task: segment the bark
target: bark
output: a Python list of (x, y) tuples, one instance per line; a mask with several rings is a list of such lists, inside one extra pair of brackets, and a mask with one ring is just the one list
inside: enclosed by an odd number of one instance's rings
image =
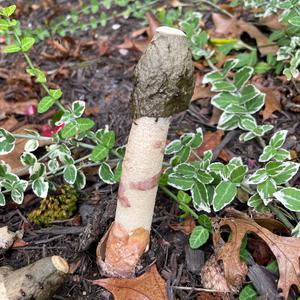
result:
[(16, 270), (12, 270), (12, 268), (6, 266), (0, 267), (0, 300), (26, 300), (30, 299), (41, 300), (48, 300), (63, 282), (69, 270), (69, 265), (64, 259), (58, 256), (53, 256), (51, 257), (46, 257), (20, 269)]

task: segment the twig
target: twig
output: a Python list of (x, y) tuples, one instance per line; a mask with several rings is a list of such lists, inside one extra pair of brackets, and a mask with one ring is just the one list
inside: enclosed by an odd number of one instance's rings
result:
[(202, 292), (219, 293), (228, 293), (228, 291), (224, 291), (208, 289), (197, 287), (190, 287), (176, 286), (172, 286), (173, 289), (181, 290), (192, 291), (201, 292), (202, 290)]
[(203, 3), (208, 5), (214, 8), (224, 14), (231, 18), (233, 17), (233, 15), (227, 11), (219, 7), (219, 6), (212, 2), (207, 0), (198, 0), (197, 2)]

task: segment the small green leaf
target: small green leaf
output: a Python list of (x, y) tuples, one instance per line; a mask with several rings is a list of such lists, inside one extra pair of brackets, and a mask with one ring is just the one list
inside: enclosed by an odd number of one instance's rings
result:
[(79, 101), (74, 101), (72, 104), (72, 111), (75, 117), (77, 118), (81, 117), (84, 112), (85, 108), (85, 102), (83, 101), (77, 100)]
[(16, 9), (16, 5), (11, 5), (7, 7), (5, 7), (0, 9), (0, 15), (7, 17), (9, 17), (14, 13)]
[(277, 132), (272, 136), (272, 137), (269, 144), (272, 148), (277, 149), (281, 147), (284, 143), (288, 132), (287, 130), (281, 130)]
[(91, 156), (91, 160), (95, 162), (101, 161), (107, 158), (107, 157), (109, 153), (109, 149), (104, 146), (100, 144), (99, 143), (92, 151)]
[(42, 98), (38, 104), (38, 111), (39, 113), (43, 113), (47, 111), (55, 104), (56, 100), (49, 96), (46, 96)]
[(85, 132), (91, 129), (95, 124), (96, 123), (92, 120), (88, 118), (78, 118), (76, 121), (78, 125), (79, 134), (80, 133)]
[(249, 185), (250, 184), (258, 184), (263, 182), (268, 179), (268, 175), (265, 169), (261, 168), (262, 169), (259, 169), (249, 177), (247, 181)]
[(248, 167), (243, 165), (244, 166), (239, 166), (232, 170), (232, 171), (229, 178), (233, 183), (238, 183), (238, 184), (242, 182), (243, 181), (245, 176), (248, 171)]
[(180, 164), (175, 167), (174, 166), (174, 170), (176, 174), (179, 174), (185, 177), (191, 178), (195, 176), (196, 169), (195, 171), (195, 169), (191, 164), (187, 163), (183, 163), (181, 164)]
[(238, 89), (242, 88), (252, 75), (254, 70), (253, 69), (252, 67), (246, 66), (237, 71), (234, 76), (234, 84), (237, 89)]
[(189, 145), (192, 149), (196, 149), (202, 144), (203, 140), (203, 133), (201, 128), (198, 128), (196, 131), (196, 133), (192, 139)]
[(234, 114), (228, 113), (223, 113), (220, 118), (218, 123), (218, 127), (219, 129), (228, 130), (232, 130), (236, 129), (239, 125), (240, 119), (237, 115), (233, 113)]
[(216, 81), (220, 81), (223, 80), (223, 75), (218, 71), (213, 71), (211, 72), (206, 74), (203, 78), (202, 82), (203, 84), (212, 83)]
[(300, 190), (296, 188), (288, 187), (290, 188), (284, 188), (279, 191), (275, 192), (273, 196), (281, 203), (287, 208), (292, 211), (300, 212)]
[(273, 67), (269, 64), (265, 62), (259, 62), (255, 67), (255, 73), (259, 74), (263, 74), (271, 70), (272, 68)]
[(207, 172), (206, 171), (198, 170), (198, 172), (196, 174), (197, 179), (202, 183), (205, 184), (209, 184), (213, 182), (214, 180), (214, 178)]
[(37, 158), (32, 153), (24, 152), (21, 156), (20, 160), (23, 165), (26, 166), (32, 166), (37, 162)]
[(277, 189), (276, 182), (272, 179), (267, 179), (267, 180), (257, 185), (257, 190), (265, 205), (266, 205), (273, 199), (270, 199), (276, 191)]
[(238, 59), (229, 59), (231, 60), (227, 60), (224, 64), (223, 67), (223, 71), (225, 74), (229, 72), (232, 69), (238, 64)]
[(200, 214), (202, 215), (199, 215), (198, 219), (198, 223), (204, 227), (209, 230), (210, 233), (214, 232), (213, 231), (213, 227), (210, 217), (204, 214)]
[(253, 300), (257, 299), (258, 295), (252, 284), (247, 284), (247, 285), (243, 287), (243, 288), (240, 292), (239, 296), (239, 300)]
[(21, 41), (21, 47), (23, 52), (25, 52), (29, 51), (31, 47), (32, 47), (35, 42), (35, 39), (31, 37), (24, 37)]
[(6, 201), (5, 198), (4, 194), (1, 192), (0, 193), (0, 206), (5, 206)]
[(291, 159), (290, 152), (288, 150), (284, 149), (277, 149), (275, 153), (274, 158), (277, 161), (282, 161), (286, 160)]
[(31, 139), (29, 140), (25, 143), (24, 150), (27, 152), (32, 152), (36, 150), (39, 146), (39, 141), (35, 139)]
[(32, 188), (34, 193), (39, 197), (44, 198), (47, 196), (49, 187), (49, 183), (44, 181), (44, 178), (39, 178), (35, 180), (34, 180), (32, 184)]
[(266, 162), (273, 158), (273, 157), (276, 153), (276, 151), (273, 147), (269, 146), (267, 146), (263, 149), (263, 153), (260, 155), (259, 159), (259, 162)]
[(77, 171), (76, 166), (71, 164), (72, 165), (67, 165), (64, 170), (63, 175), (64, 180), (68, 183), (70, 184), (74, 184), (77, 176)]
[(209, 231), (205, 228), (202, 226), (196, 226), (193, 230), (189, 238), (189, 242), (190, 246), (192, 249), (196, 249), (200, 247), (206, 243), (209, 237)]
[(12, 45), (5, 46), (3, 49), (3, 53), (15, 53), (21, 51), (21, 47), (19, 45), (15, 44), (10, 44)]
[(50, 161), (49, 159), (48, 166), (49, 170), (53, 173), (56, 172), (59, 167), (59, 164), (57, 160), (55, 159), (51, 159)]
[(86, 183), (86, 178), (84, 174), (81, 170), (78, 170), (76, 178), (74, 185), (76, 189), (81, 190), (85, 187)]
[(175, 140), (173, 141), (166, 146), (165, 150), (165, 154), (168, 155), (176, 153), (180, 151), (184, 146), (182, 145), (180, 140)]
[(265, 212), (269, 211), (267, 207), (265, 206), (263, 201), (259, 195), (260, 194), (256, 193), (255, 194), (251, 196), (248, 200), (247, 205), (250, 207), (254, 208), (256, 211), (261, 212)]
[(12, 152), (15, 146), (15, 137), (3, 128), (0, 128), (0, 155), (4, 155), (9, 153)]
[(76, 135), (77, 133), (77, 128), (78, 130), (77, 126), (78, 126), (76, 122), (70, 122), (72, 123), (68, 123), (65, 127), (60, 130), (61, 135), (64, 139), (72, 137)]
[(112, 149), (115, 143), (116, 138), (115, 136), (115, 132), (113, 131), (109, 131), (104, 133), (101, 139), (102, 144), (109, 149)]
[(194, 181), (192, 178), (188, 178), (180, 176), (178, 176), (175, 174), (171, 174), (168, 178), (168, 184), (173, 187), (179, 190), (184, 190), (182, 191), (190, 190), (194, 183)]
[(247, 84), (249, 85), (245, 85), (241, 91), (241, 97), (240, 104), (243, 104), (251, 100), (260, 94), (262, 93), (253, 85), (251, 84)]
[(196, 181), (192, 187), (191, 192), (193, 203), (194, 206), (197, 211), (203, 210), (209, 213), (210, 212), (211, 212), (210, 206), (208, 202), (208, 193), (206, 188), (205, 185), (200, 182)]
[(300, 16), (295, 16), (291, 18), (288, 20), (289, 23), (295, 26), (300, 27)]
[(185, 192), (180, 190), (179, 192), (178, 190), (177, 197), (177, 198), (180, 203), (189, 204), (191, 202), (192, 198), (190, 195)]
[(99, 168), (99, 172), (98, 172), (100, 179), (104, 182), (108, 184), (112, 184), (116, 183), (115, 178), (115, 176), (111, 169), (109, 165), (105, 163), (102, 163)]
[(61, 98), (62, 94), (62, 93), (61, 89), (49, 89), (49, 94), (53, 99), (57, 100)]
[(223, 80), (219, 81), (216, 81), (212, 83), (212, 89), (210, 89), (214, 92), (223, 92), (221, 91), (228, 92), (232, 92), (236, 91), (236, 89), (235, 85), (230, 82)]
[(216, 187), (213, 199), (213, 205), (214, 211), (218, 211), (220, 210), (233, 201), (236, 195), (237, 191), (236, 184), (233, 183), (229, 181), (221, 181)]

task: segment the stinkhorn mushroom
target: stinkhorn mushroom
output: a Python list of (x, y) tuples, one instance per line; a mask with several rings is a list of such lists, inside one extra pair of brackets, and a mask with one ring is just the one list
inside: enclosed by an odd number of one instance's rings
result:
[(0, 267), (0, 300), (23, 300), (27, 299), (46, 300), (50, 299), (53, 294), (64, 281), (69, 270), (69, 265), (61, 256), (53, 256), (44, 258), (22, 268), (15, 270), (7, 266)]
[(98, 245), (97, 252), (97, 260), (105, 274), (117, 277), (132, 277), (137, 263), (140, 257), (144, 252), (149, 242), (150, 231), (158, 185), (161, 172), (164, 152), (170, 120), (172, 116), (187, 109), (193, 93), (194, 81), (192, 58), (188, 41), (184, 33), (177, 29), (166, 27), (159, 27), (156, 32), (150, 44), (136, 66), (134, 74), (135, 80), (132, 96), (133, 112), (133, 120), (122, 168), (121, 180), (119, 185), (117, 206), (115, 220), (107, 234)]

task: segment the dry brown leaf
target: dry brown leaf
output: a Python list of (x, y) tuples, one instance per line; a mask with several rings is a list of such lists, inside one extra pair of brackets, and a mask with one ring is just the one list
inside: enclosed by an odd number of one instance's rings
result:
[(187, 235), (190, 235), (194, 228), (195, 228), (196, 224), (195, 219), (189, 216), (181, 223), (177, 223), (168, 225), (171, 226), (169, 227), (176, 231), (181, 231)]
[(277, 30), (284, 30), (285, 26), (284, 27), (283, 23), (279, 22), (279, 18), (278, 15), (274, 14), (273, 14), (266, 17), (260, 19), (260, 23), (270, 28), (270, 29)]
[(228, 300), (230, 299), (228, 295), (227, 297), (227, 294), (223, 293), (216, 293), (206, 292), (202, 292), (198, 294), (197, 295), (197, 300)]
[[(12, 169), (12, 173), (17, 173), (19, 177), (20, 176), (27, 174), (28, 170), (24, 168), (20, 160), (20, 158), (24, 151), (24, 147), (26, 142), (27, 142), (27, 139), (17, 139), (16, 141), (14, 150), (11, 153), (4, 155), (1, 156), (1, 160), (2, 160), (8, 164), (9, 164)], [(37, 129), (37, 125), (31, 124), (27, 124), (13, 131), (13, 133), (26, 133), (24, 129), (31, 130), (35, 130)], [(50, 141), (44, 140), (46, 141), (39, 141), (39, 147), (46, 146), (44, 145), (49, 145)], [(3, 127), (8, 130), (10, 130), (7, 126)], [(22, 169), (22, 171), (21, 172), (18, 170)]]
[(258, 29), (253, 25), (240, 19), (235, 16), (230, 18), (222, 14), (213, 13), (212, 16), (216, 29), (215, 28), (215, 33), (225, 38), (239, 38), (243, 32), (246, 32), (248, 35), (256, 40), (257, 46), (261, 54), (266, 55), (270, 53), (276, 54), (278, 49), (277, 45), (265, 46), (271, 44), (268, 38)]
[(254, 221), (250, 219), (245, 219), (230, 218), (226, 219), (222, 219), (219, 223), (220, 227), (225, 226), (229, 226), (231, 230), (231, 239), (227, 243), (223, 243), (220, 237), (220, 231), (216, 231), (214, 241), (215, 247), (219, 247), (221, 245), (217, 252), (217, 259), (223, 261), (225, 275), (228, 285), (233, 285), (245, 275), (246, 264), (240, 260), (240, 249), (243, 238), (247, 233), (253, 233), (260, 237), (268, 245), (275, 257), (276, 257), (279, 269), (279, 276), (278, 287), (282, 292), (283, 297), (287, 299), (291, 285), (295, 285), (300, 290), (300, 277), (299, 279), (300, 269), (299, 261), (300, 255), (300, 238), (279, 236), (259, 225)]
[(115, 300), (128, 300), (132, 299), (137, 300), (168, 300), (165, 287), (165, 282), (159, 274), (155, 265), (153, 265), (149, 272), (145, 273), (141, 276), (133, 279), (127, 279), (109, 278), (105, 279), (93, 280), (92, 283), (101, 286), (105, 288), (111, 292), (115, 298)]
[[(224, 134), (224, 131), (220, 130), (218, 130), (214, 132), (205, 132), (203, 142), (202, 144), (196, 151), (199, 156), (202, 156), (205, 151), (210, 150), (214, 150), (221, 141), (222, 138)], [(231, 157), (224, 149), (220, 152), (219, 157), (225, 161), (229, 161), (231, 158)], [(191, 156), (191, 160), (195, 159), (195, 158), (192, 153)]]
[(151, 41), (155, 33), (156, 29), (160, 26), (160, 22), (149, 12), (146, 12), (145, 15), (147, 19), (149, 26), (147, 30), (148, 38), (149, 42)]
[(270, 87), (264, 87), (258, 84), (256, 84), (257, 88), (259, 88), (262, 92), (266, 94), (264, 110), (262, 112), (263, 117), (263, 121), (267, 120), (267, 119), (271, 118), (274, 112), (279, 111), (279, 113), (282, 109), (281, 104), (281, 94), (277, 89)]
[(197, 71), (196, 76), (195, 85), (194, 89), (194, 93), (192, 97), (191, 101), (194, 101), (199, 99), (211, 97), (215, 95), (215, 93), (211, 92), (211, 90), (210, 86), (206, 85), (208, 86), (203, 85), (202, 82), (203, 76), (201, 76)]

